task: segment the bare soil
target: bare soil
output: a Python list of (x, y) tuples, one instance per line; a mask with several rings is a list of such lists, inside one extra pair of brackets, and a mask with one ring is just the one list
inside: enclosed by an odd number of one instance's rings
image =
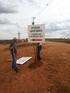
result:
[(17, 65), (19, 69), (19, 71), (17, 74), (16, 72), (12, 70), (11, 65), (11, 57), (8, 47), (10, 46), (7, 44), (0, 44), (0, 93), (70, 93), (70, 44), (59, 42), (46, 42), (43, 46), (41, 53), (42, 60), (39, 63), (39, 60), (36, 64), (35, 61), (35, 45), (22, 45), (24, 44), (19, 45), (18, 50), (17, 58), (19, 58), (23, 56), (32, 56), (32, 59), (28, 61), (28, 62), (23, 65)]

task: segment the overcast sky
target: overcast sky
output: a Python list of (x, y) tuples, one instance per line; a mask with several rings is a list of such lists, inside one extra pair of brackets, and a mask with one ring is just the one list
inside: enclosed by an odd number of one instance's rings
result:
[[(55, 23), (59, 25), (60, 23), (61, 25), (59, 26), (63, 26), (63, 24), (66, 24), (66, 28), (68, 25), (68, 28), (70, 25), (70, 0), (0, 0), (0, 39), (6, 39), (10, 38), (9, 39), (14, 37), (16, 36), (17, 38), (17, 33), (20, 32), (21, 32), (21, 38), (27, 37), (27, 26), (31, 24), (32, 22), (32, 17), (35, 17), (35, 23), (43, 24), (47, 24), (46, 25)], [(62, 33), (60, 29), (60, 31), (56, 31), (56, 33), (53, 29), (52, 34), (49, 30), (46, 35), (48, 36), (46, 37), (60, 37), (60, 38), (64, 36), (62, 35), (66, 35), (63, 37), (68, 36), (69, 38), (70, 34), (69, 29), (70, 28), (66, 29), (62, 29)], [(51, 25), (45, 27), (47, 27), (47, 28)]]

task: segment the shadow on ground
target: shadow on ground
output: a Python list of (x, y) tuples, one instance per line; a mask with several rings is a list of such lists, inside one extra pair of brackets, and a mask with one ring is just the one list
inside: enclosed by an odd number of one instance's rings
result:
[(38, 67), (42, 66), (43, 63), (39, 61), (40, 62), (36, 63), (35, 62), (30, 64), (28, 67), (28, 68), (32, 69), (36, 69)]

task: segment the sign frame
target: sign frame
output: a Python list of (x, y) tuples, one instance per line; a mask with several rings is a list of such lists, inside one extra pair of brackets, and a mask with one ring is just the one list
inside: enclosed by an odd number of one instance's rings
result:
[(45, 42), (45, 24), (35, 24), (33, 25), (28, 25), (28, 42), (33, 43), (41, 43)]

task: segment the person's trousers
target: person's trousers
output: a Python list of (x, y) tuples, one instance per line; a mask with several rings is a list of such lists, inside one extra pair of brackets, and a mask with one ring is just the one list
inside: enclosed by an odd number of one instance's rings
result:
[(16, 69), (16, 55), (14, 54), (12, 54), (12, 69)]
[(41, 46), (37, 46), (37, 59), (40, 60), (41, 58), (41, 53), (40, 55), (41, 50)]

